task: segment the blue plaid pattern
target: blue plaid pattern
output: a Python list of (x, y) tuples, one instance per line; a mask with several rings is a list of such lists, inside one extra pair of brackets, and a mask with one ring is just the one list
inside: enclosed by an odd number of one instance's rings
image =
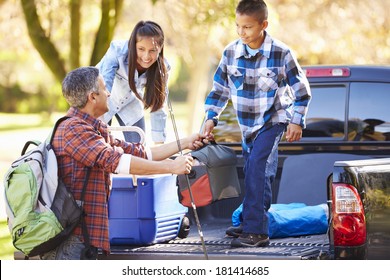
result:
[(305, 127), (305, 117), (311, 97), (311, 93), (308, 81), (292, 51), (283, 43), (274, 39), (265, 32), (265, 40), (258, 53), (254, 56), (249, 54), (240, 39), (231, 43), (226, 47), (214, 76), (213, 88), (206, 98), (205, 103), (206, 119), (218, 118), (231, 98), (238, 119), (244, 142), (251, 143), (260, 130), (274, 125), (278, 123), (293, 123)]

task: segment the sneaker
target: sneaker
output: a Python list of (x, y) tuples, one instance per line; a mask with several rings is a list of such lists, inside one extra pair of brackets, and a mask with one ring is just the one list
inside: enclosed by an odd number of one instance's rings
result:
[(239, 237), (241, 234), (243, 230), (242, 225), (240, 225), (236, 227), (232, 226), (227, 229), (226, 232), (227, 235), (233, 237)]
[(231, 243), (231, 247), (264, 247), (269, 245), (269, 239), (268, 235), (258, 234), (242, 233), (239, 237), (234, 239)]

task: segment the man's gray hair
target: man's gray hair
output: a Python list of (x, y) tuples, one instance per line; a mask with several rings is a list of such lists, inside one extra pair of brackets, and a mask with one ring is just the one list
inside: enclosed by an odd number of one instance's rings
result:
[(71, 71), (67, 74), (62, 83), (62, 91), (63, 95), (70, 106), (78, 108), (84, 108), (87, 103), (89, 93), (94, 92), (99, 92), (99, 82), (98, 84), (99, 71), (96, 67), (89, 66), (85, 67), (81, 67)]

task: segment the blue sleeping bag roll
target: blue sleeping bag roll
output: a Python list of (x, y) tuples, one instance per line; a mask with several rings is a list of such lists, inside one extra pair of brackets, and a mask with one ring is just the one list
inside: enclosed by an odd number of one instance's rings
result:
[[(278, 238), (298, 236), (304, 235), (321, 234), (326, 233), (328, 226), (328, 208), (327, 204), (321, 204), (313, 206), (308, 206), (303, 203), (292, 203), (288, 204), (272, 204), (268, 212), (269, 218), (269, 238)], [(233, 226), (239, 226), (242, 221), (242, 204), (232, 213), (232, 222)]]

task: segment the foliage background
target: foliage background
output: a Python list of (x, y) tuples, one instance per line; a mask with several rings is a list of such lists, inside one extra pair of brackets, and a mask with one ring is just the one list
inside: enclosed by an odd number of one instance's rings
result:
[[(234, 9), (239, 0), (152, 0), (148, 1), (126, 0), (0, 0), (1, 13), (0, 18), (0, 111), (14, 113), (45, 112), (49, 114), (58, 111), (65, 111), (67, 106), (61, 97), (60, 83), (66, 72), (81, 65), (95, 65), (104, 53), (111, 39), (128, 39), (133, 27), (140, 20), (154, 20), (162, 25), (166, 36), (166, 55), (172, 66), (170, 77), (171, 98), (176, 101), (183, 101), (191, 105), (188, 115), (189, 122), (188, 133), (199, 127), (203, 116), (203, 100), (211, 85), (212, 76), (224, 46), (236, 37), (234, 18)], [(302, 65), (315, 64), (390, 64), (390, 19), (386, 14), (390, 9), (390, 0), (375, 0), (368, 2), (364, 0), (315, 0), (311, 1), (299, 0), (268, 0), (269, 12), (268, 33), (289, 45), (296, 53)], [(35, 11), (37, 17), (35, 22), (33, 15)]]
[[(170, 96), (173, 101), (180, 133), (185, 134), (198, 130), (203, 119), (203, 101), (211, 86), (212, 77), (224, 46), (236, 38), (234, 18), (234, 10), (238, 0), (37, 0), (0, 0), (0, 174), (2, 178), (11, 161), (18, 156), (26, 140), (33, 138), (43, 140), (54, 120), (68, 108), (61, 96), (61, 81), (66, 72), (81, 65), (95, 65), (107, 48), (111, 39), (127, 39), (138, 20), (154, 20), (163, 27), (166, 39), (165, 54), (173, 68), (170, 74)], [(269, 10), (269, 26), (267, 30), (272, 36), (288, 44), (296, 53), (302, 65), (317, 64), (363, 64), (390, 65), (390, 19), (387, 14), (390, 9), (390, 0), (310, 0), (266, 0)], [(11, 259), (13, 250), (6, 225), (3, 220), (0, 224), (0, 259)], [(1, 199), (0, 208), (4, 209)], [(37, 17), (34, 22), (34, 11)]]

